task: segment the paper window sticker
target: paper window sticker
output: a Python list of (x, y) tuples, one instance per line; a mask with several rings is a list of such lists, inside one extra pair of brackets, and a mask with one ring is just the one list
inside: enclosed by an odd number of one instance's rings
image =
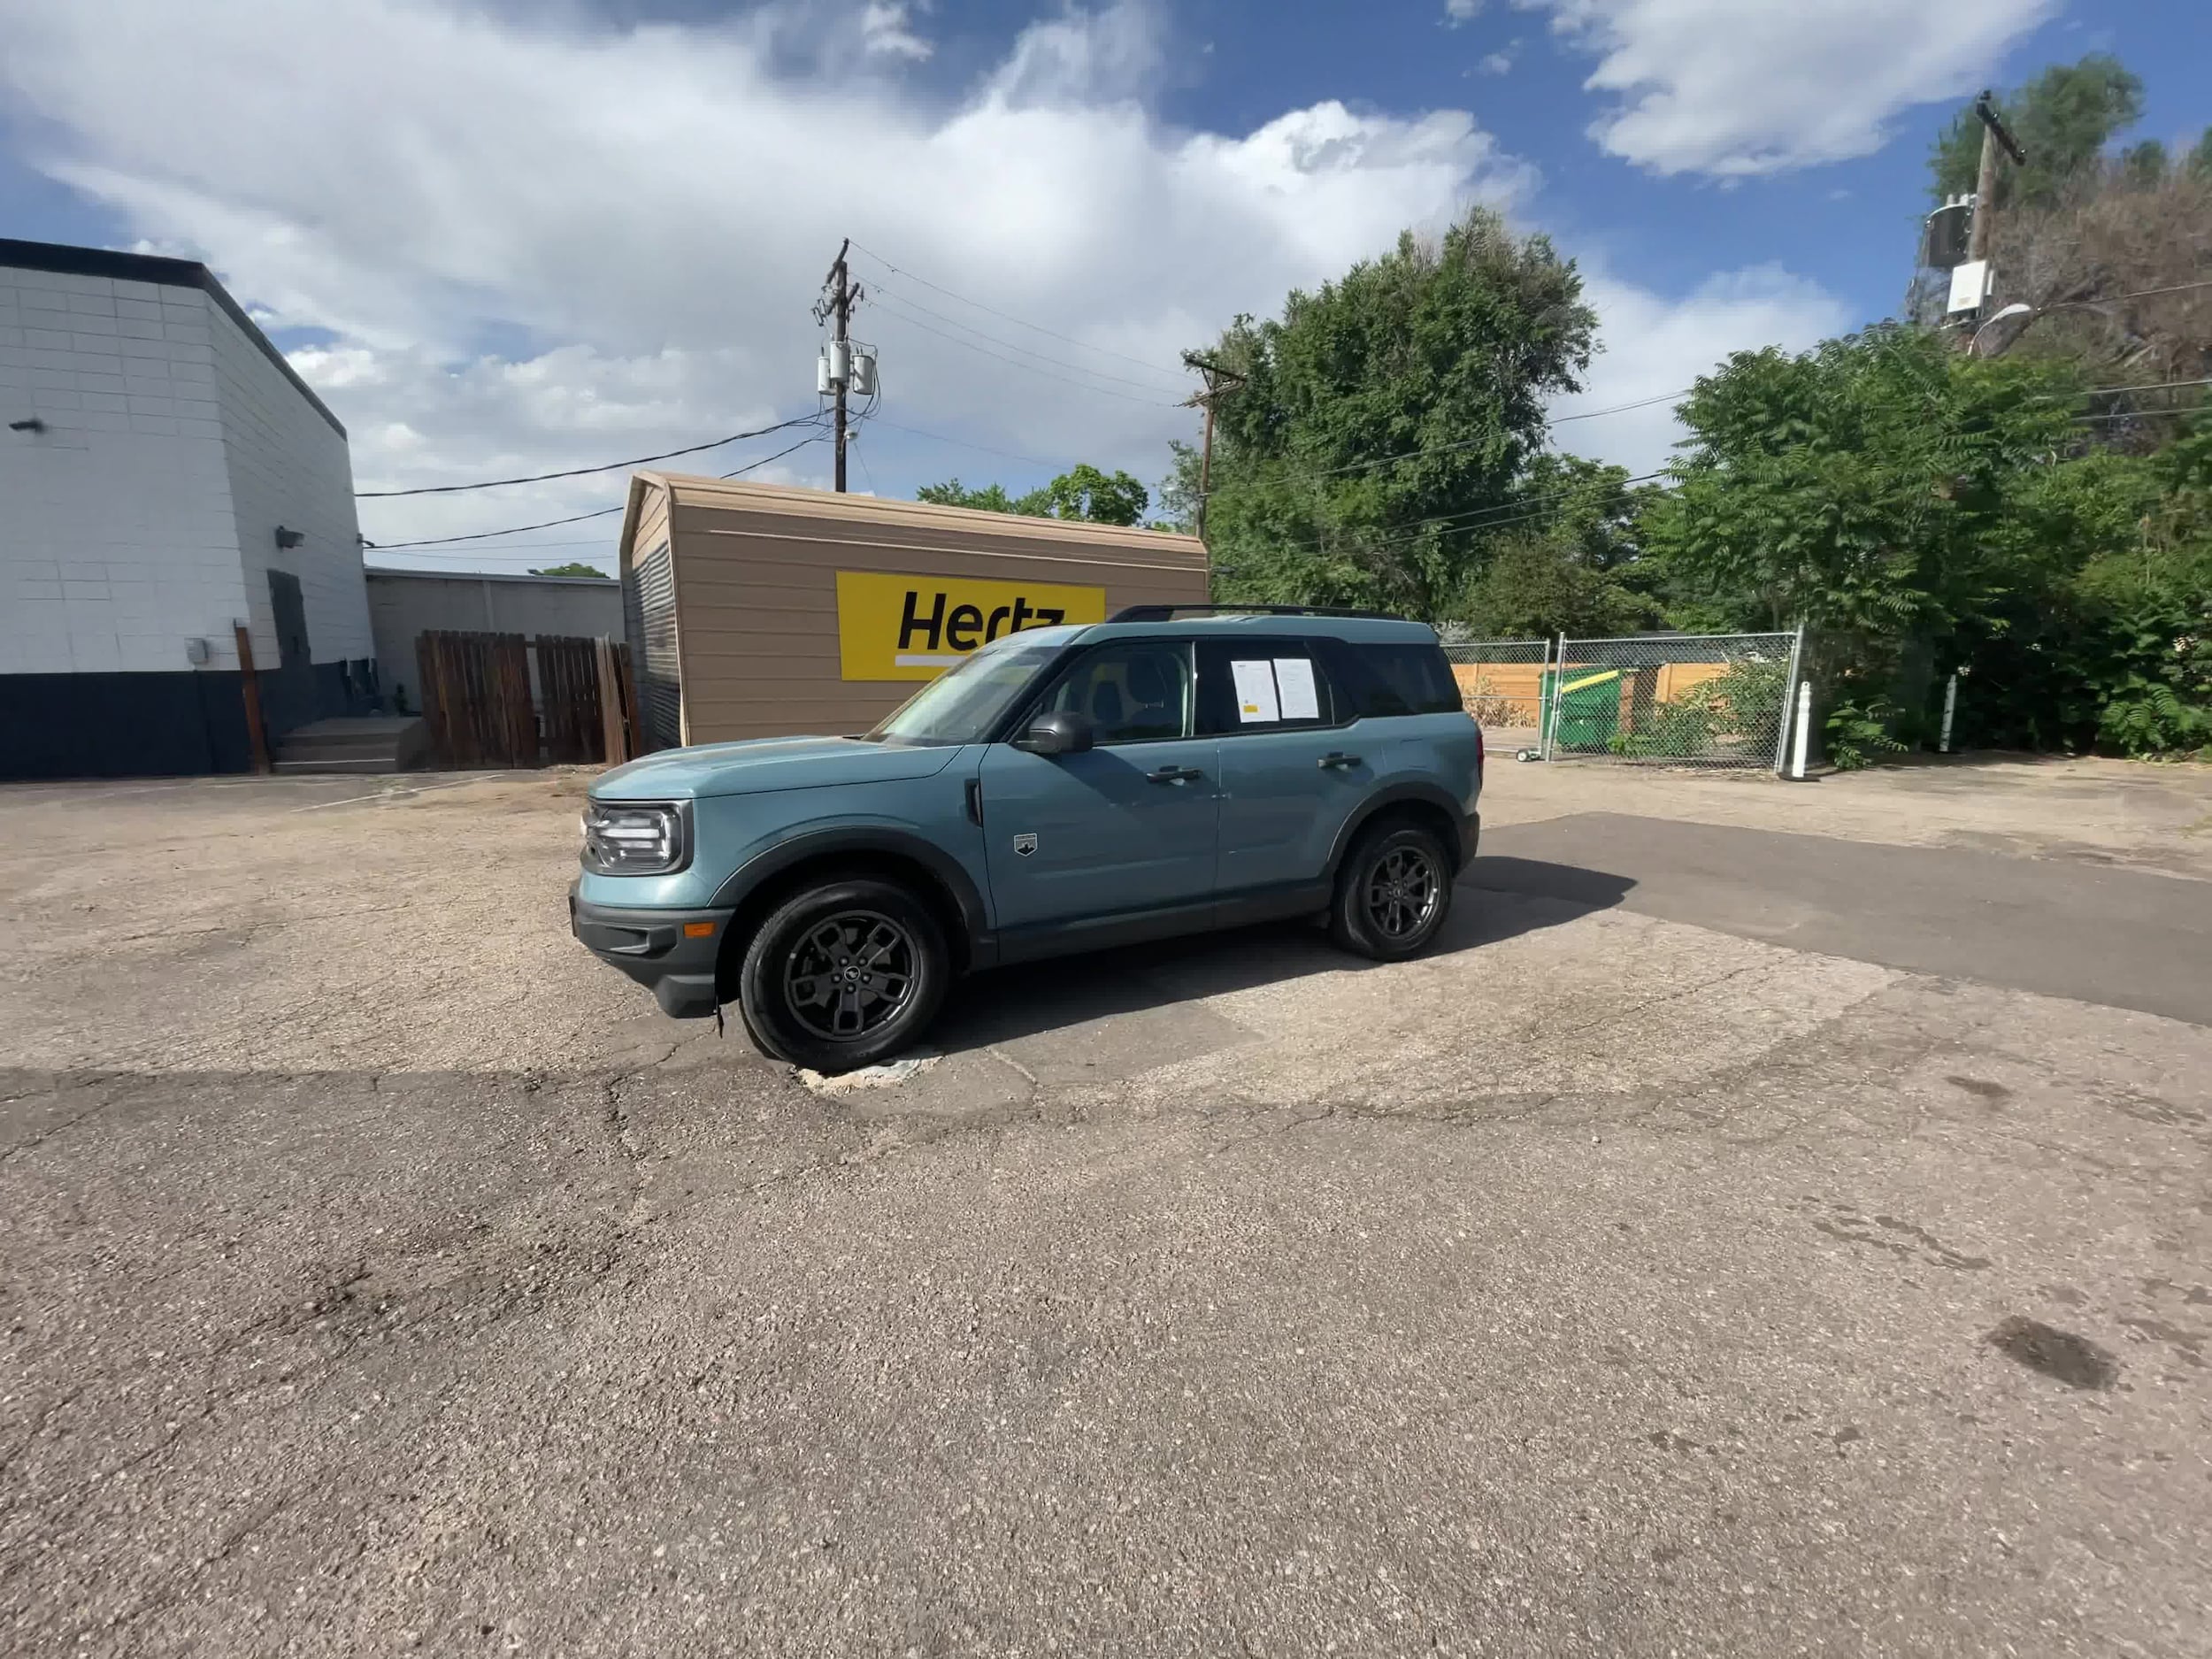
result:
[(1317, 688), (1310, 659), (1303, 657), (1273, 659), (1274, 675), (1279, 693), (1280, 718), (1286, 720), (1321, 718)]
[(1240, 724), (1275, 723), (1280, 718), (1276, 682), (1271, 662), (1264, 659), (1232, 661), (1231, 666)]

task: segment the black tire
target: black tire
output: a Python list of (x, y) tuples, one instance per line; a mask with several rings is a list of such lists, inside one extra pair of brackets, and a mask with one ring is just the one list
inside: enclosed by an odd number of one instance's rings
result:
[(1330, 911), (1330, 934), (1339, 947), (1378, 961), (1399, 961), (1417, 954), (1432, 941), (1450, 914), (1454, 867), (1435, 834), (1406, 818), (1387, 818), (1364, 831), (1340, 865)]
[(739, 975), (739, 999), (745, 1025), (757, 1045), (774, 1057), (827, 1073), (853, 1071), (889, 1058), (918, 1039), (935, 1018), (949, 987), (952, 963), (941, 926), (927, 905), (908, 887), (889, 880), (858, 877), (827, 880), (794, 893), (768, 916), (748, 943)]

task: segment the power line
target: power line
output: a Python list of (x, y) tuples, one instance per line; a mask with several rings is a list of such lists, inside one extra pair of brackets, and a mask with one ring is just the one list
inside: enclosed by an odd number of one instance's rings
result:
[(2208, 279), (2119, 295), (2086, 298), (2082, 300), (2054, 301), (2040, 306), (2031, 306), (2030, 311), (2038, 312), (2061, 308), (2093, 308), (2099, 305), (2114, 304), (2131, 300), (2212, 288), (2212, 279)]
[(377, 551), (393, 551), (419, 547), (447, 545), (495, 538), (528, 531), (586, 521), (624, 511), (624, 504), (549, 521), (482, 533), (395, 543), (380, 543), (365, 539), (364, 546)]
[(895, 264), (855, 240), (852, 247), (900, 276), (919, 283), (951, 299), (1021, 326), (1083, 349), (1125, 361), (1157, 372), (1164, 372), (1158, 365), (1037, 325), (957, 293)]
[[(878, 416), (876, 424), (932, 442), (963, 448), (1045, 469), (1074, 465), (1001, 449), (897, 423)], [(1413, 522), (1423, 525), (1449, 522), (1460, 518), (1516, 511), (1533, 501), (1561, 498), (1582, 493), (1589, 485), (1578, 485), (1519, 497), (1511, 502)], [(1621, 488), (1653, 481), (1671, 475), (1667, 468), (1619, 480)], [(1586, 411), (1589, 418), (1622, 411), (1667, 400), (1660, 398), (1605, 410)], [(1325, 473), (1279, 475), (1267, 481), (1297, 481), (1303, 478), (1328, 476)]]
[[(1318, 471), (1272, 474), (1266, 481), (1288, 481), (1334, 476), (1386, 465), (1398, 461), (1479, 447), (1493, 441), (1487, 437), (1457, 443), (1432, 445)], [(1691, 388), (1593, 411), (1580, 411), (1545, 421), (1544, 430), (1573, 421), (1609, 416), (1671, 402), (1690, 395)]]
[[(934, 327), (894, 307), (887, 310), (885, 314), (949, 342), (1041, 376), (1088, 392), (1152, 406), (1170, 408), (1179, 407), (1179, 403), (1169, 400), (1141, 397), (1048, 372), (1026, 358), (1009, 356)], [(878, 293), (879, 303), (888, 297)]]
[(1040, 467), (1071, 466), (1074, 463), (1055, 462), (1016, 452), (1009, 451), (899, 424), (879, 416), (874, 418), (877, 423), (895, 430), (955, 447), (961, 447)]
[(2212, 378), (2188, 380), (2160, 382), (2134, 386), (2096, 388), (2077, 394), (2062, 394), (2054, 396), (2089, 397), (2168, 389), (2184, 389), (2212, 385)]
[(1580, 411), (1546, 421), (1547, 429), (1563, 424), (1634, 411), (1661, 403), (1671, 403), (1690, 395), (1695, 388), (1686, 388), (1681, 391), (1660, 395), (1630, 403), (1598, 410)]
[(1016, 342), (1010, 342), (930, 308), (898, 291), (887, 288), (877, 278), (875, 290), (879, 297), (889, 296), (897, 299), (900, 304), (919, 311), (996, 344), (1018, 351), (1028, 352), (1039, 361), (1054, 364), (1082, 373), (1154, 392), (1168, 389), (1158, 385), (1092, 369), (1087, 365), (1037, 353)]
[(818, 414), (781, 421), (762, 428), (740, 433), (688, 447), (630, 459), (537, 474), (474, 482), (399, 489), (355, 492), (355, 499), (388, 498), (461, 492), (558, 480), (630, 467), (699, 452), (818, 420)]
[(2113, 296), (2109, 300), (2096, 302), (2109, 303), (2127, 300), (2212, 288), (2212, 278)]
[[(413, 548), (449, 545), (487, 540), (597, 518), (625, 511), (627, 501), (614, 506), (562, 518), (488, 532), (395, 543), (379, 543), (364, 540), (364, 546), (378, 551), (393, 551)], [(788, 448), (729, 472), (718, 475), (725, 479), (735, 478), (779, 459), (824, 437), (816, 419), (816, 431)]]
[(2212, 404), (2200, 404), (2187, 407), (2155, 411), (2134, 410), (2093, 415), (2078, 415), (2071, 418), (2075, 424), (2096, 423), (2127, 420), (2153, 420), (2191, 419), (2212, 413)]
[[(1455, 524), (1461, 531), (1490, 531), (1566, 510), (1568, 498), (1583, 494), (1592, 487), (1586, 484), (1529, 495), (1483, 508), (1409, 521), (1401, 525), (1378, 526), (1388, 533), (1384, 540), (1364, 541), (1361, 545), (1373, 547), (1406, 545), (1423, 539), (1420, 535), (1402, 533)], [(1668, 470), (1601, 482), (1597, 488), (1625, 488), (1670, 476)], [(1357, 536), (1361, 532), (1339, 529), (1336, 534)], [(1538, 503), (1548, 503), (1530, 512), (1531, 504)], [(1465, 518), (1478, 522), (1457, 524)]]
[[(568, 546), (606, 546), (606, 536), (594, 535), (584, 540), (573, 540), (570, 541), (511, 541), (497, 549), (497, 555), (511, 555), (518, 559), (538, 557), (523, 549), (565, 549)], [(494, 557), (490, 553), (480, 553), (477, 557)]]
[(780, 451), (730, 472), (717, 475), (719, 479), (727, 480), (737, 478), (779, 460), (813, 442), (824, 441), (829, 435), (818, 430), (810, 435)]

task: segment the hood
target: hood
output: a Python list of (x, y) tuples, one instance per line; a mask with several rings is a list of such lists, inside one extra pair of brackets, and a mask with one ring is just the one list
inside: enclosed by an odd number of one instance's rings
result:
[(921, 778), (943, 771), (958, 751), (957, 746), (900, 747), (842, 737), (791, 737), (720, 743), (658, 752), (610, 771), (593, 782), (589, 795), (603, 800), (694, 798)]

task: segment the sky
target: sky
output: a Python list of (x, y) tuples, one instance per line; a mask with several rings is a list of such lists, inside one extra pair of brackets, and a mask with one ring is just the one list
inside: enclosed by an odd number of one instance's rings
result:
[[(1667, 401), (1735, 349), (1803, 347), (1893, 313), (1909, 278), (1932, 138), (1962, 99), (2095, 50), (2114, 51), (2147, 82), (2143, 136), (2185, 147), (2212, 119), (2212, 5), (2176, 0), (1365, 0), (1358, 5), (1203, 0), (1045, 4), (1025, 0), (73, 0), (0, 8), (0, 234), (204, 259), (349, 426), (357, 488), (392, 491), (598, 465), (816, 416), (819, 288), (844, 238), (864, 292), (853, 332), (879, 352), (882, 392), (852, 447), (851, 488), (899, 496), (947, 476), (1024, 488), (1084, 460), (1155, 483), (1199, 424), (1180, 351), (1207, 345), (1236, 314), (1279, 315), (1285, 299), (1481, 203), (1576, 259), (1601, 320), (1601, 349), (1580, 389), (1554, 403), (1555, 447), (1651, 472), (1679, 435)], [(622, 472), (359, 504), (376, 564), (511, 572), (580, 558), (610, 569), (618, 515), (525, 528), (619, 503)], [(826, 488), (829, 448), (803, 425), (668, 464)]]

